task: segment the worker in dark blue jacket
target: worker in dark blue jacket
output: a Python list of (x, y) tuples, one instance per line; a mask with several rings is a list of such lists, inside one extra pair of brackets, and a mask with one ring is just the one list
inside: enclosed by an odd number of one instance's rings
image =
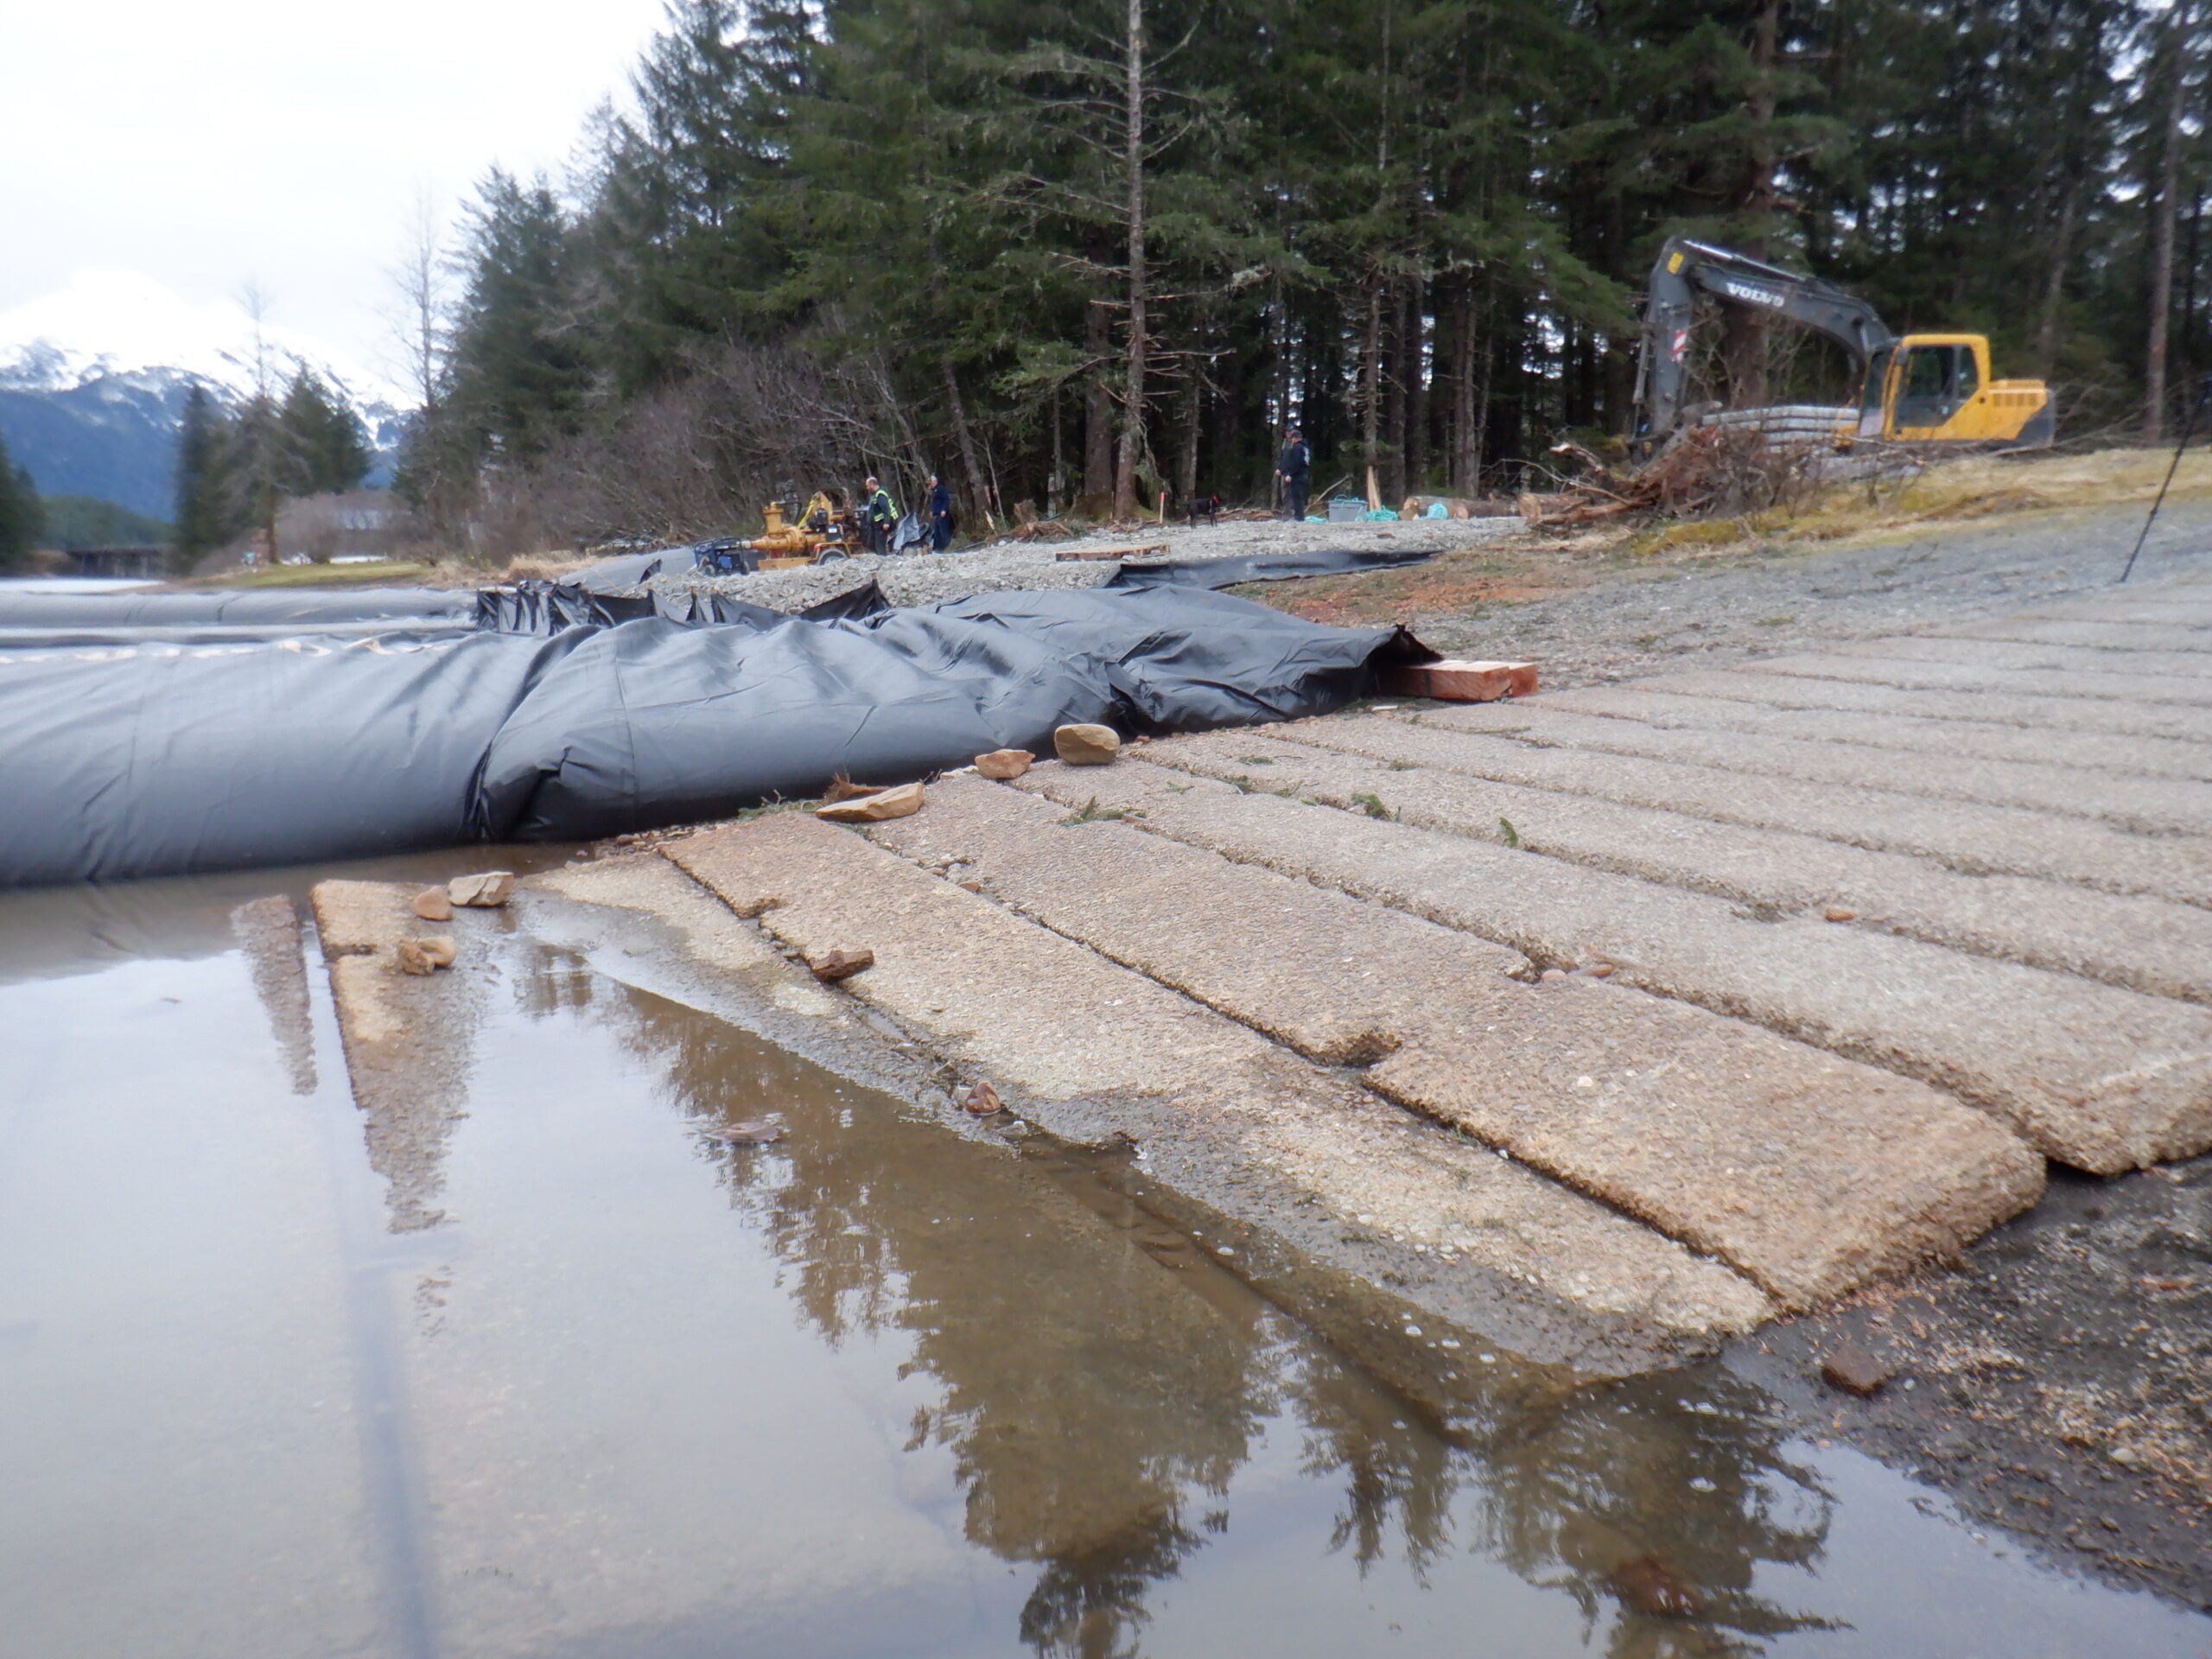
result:
[(1287, 518), (1296, 523), (1305, 518), (1311, 467), (1310, 451), (1299, 428), (1293, 426), (1287, 429), (1284, 446), (1279, 455), (1276, 471), (1283, 486), (1283, 501)]
[(930, 475), (926, 501), (931, 550), (941, 554), (947, 550), (953, 531), (952, 501), (949, 490), (937, 475)]

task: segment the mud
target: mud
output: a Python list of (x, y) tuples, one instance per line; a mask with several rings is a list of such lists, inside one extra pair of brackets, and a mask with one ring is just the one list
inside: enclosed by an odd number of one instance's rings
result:
[[(1791, 1403), (1817, 1431), (1862, 1447), (1947, 1494), (1975, 1521), (2027, 1536), (2044, 1558), (2110, 1582), (2139, 1585), (2212, 1609), (2212, 1157), (2102, 1181), (2057, 1169), (2039, 1207), (1974, 1244), (1953, 1270), (1925, 1274), (1824, 1313), (1766, 1328), (1730, 1351), (1727, 1367)], [(1872, 1398), (1856, 1399), (1816, 1380), (1823, 1357), (1855, 1342), (1897, 1372)]]

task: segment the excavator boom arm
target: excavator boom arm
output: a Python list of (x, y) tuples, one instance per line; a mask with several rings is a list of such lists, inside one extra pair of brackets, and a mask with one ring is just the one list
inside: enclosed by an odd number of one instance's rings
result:
[(1860, 371), (1875, 353), (1895, 344), (1897, 338), (1869, 304), (1823, 281), (1783, 269), (1737, 252), (1676, 236), (1667, 242), (1652, 270), (1639, 352), (1637, 399), (1640, 417), (1636, 439), (1640, 447), (1656, 446), (1672, 435), (1681, 421), (1688, 382), (1686, 353), (1696, 294), (1702, 292), (1730, 303), (1764, 309), (1840, 342)]

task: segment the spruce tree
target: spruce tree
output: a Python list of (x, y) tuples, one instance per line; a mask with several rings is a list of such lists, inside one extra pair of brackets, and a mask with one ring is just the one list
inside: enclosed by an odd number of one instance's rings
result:
[(44, 526), (39, 495), (29, 471), (11, 461), (3, 440), (0, 438), (0, 569), (13, 569), (23, 564), (35, 548)]
[(334, 397), (317, 375), (302, 365), (289, 387), (278, 417), (292, 472), (290, 493), (307, 494), (343, 493), (356, 488), (372, 462), (363, 426), (350, 407)]
[(195, 382), (189, 387), (181, 422), (174, 487), (175, 544), (179, 563), (187, 571), (235, 535), (238, 525), (227, 472), (229, 448), (225, 413), (202, 385)]

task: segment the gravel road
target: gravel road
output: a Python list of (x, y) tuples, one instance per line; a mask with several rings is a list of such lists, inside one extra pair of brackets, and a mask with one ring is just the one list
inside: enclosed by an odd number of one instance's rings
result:
[[(1613, 553), (1530, 552), (1528, 583), (1556, 582), (1563, 590), (1547, 597), (1427, 610), (1415, 594), (1401, 616), (1429, 644), (1452, 654), (1538, 660), (1546, 688), (1557, 689), (1666, 671), (1724, 668), (1748, 660), (2001, 612), (2113, 585), (2143, 524), (2143, 509), (2133, 505), (2035, 513), (1971, 523), (1950, 522), (1847, 543), (1776, 546), (1685, 562), (1638, 563)], [(2212, 501), (2169, 503), (2134, 572), (2139, 582), (2212, 566)], [(1290, 589), (1320, 589), (1322, 582), (1299, 582), (1262, 597), (1314, 614)]]
[(1122, 534), (1097, 532), (1071, 541), (1000, 543), (969, 551), (883, 557), (863, 556), (756, 575), (710, 577), (687, 571), (657, 577), (654, 587), (672, 594), (704, 591), (731, 595), (773, 609), (797, 612), (874, 580), (894, 605), (918, 605), (981, 593), (1019, 589), (1090, 588), (1109, 580), (1117, 567), (1113, 560), (1063, 560), (1059, 555), (1079, 550), (1163, 545), (1167, 555), (1184, 559), (1356, 547), (1410, 548), (1445, 551), (1493, 542), (1522, 531), (1518, 519), (1490, 518), (1344, 524), (1239, 522), (1196, 528), (1173, 525)]

